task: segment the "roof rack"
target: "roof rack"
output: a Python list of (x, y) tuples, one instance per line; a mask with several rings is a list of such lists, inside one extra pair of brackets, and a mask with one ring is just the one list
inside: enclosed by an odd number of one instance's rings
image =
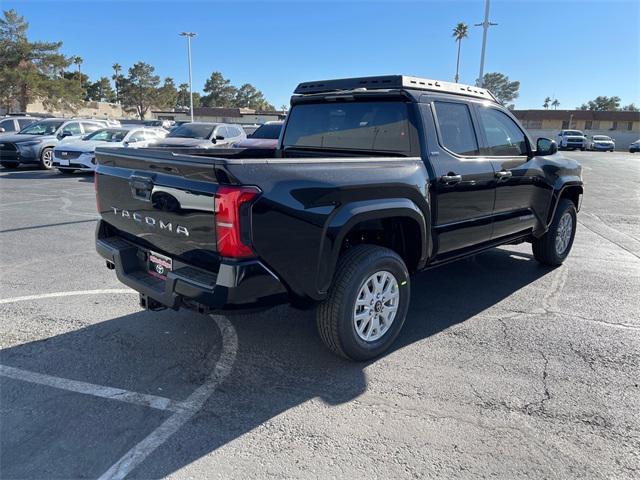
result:
[(337, 91), (363, 89), (369, 90), (382, 89), (409, 89), (442, 92), (481, 98), (497, 102), (497, 100), (489, 90), (479, 87), (456, 83), (421, 78), (403, 75), (388, 75), (384, 76), (361, 77), (307, 82), (299, 83), (293, 94), (305, 94), (324, 93)]

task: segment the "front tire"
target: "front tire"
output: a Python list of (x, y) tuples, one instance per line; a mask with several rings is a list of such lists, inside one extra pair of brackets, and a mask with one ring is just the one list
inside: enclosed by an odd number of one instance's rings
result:
[(552, 266), (558, 266), (562, 264), (570, 252), (575, 236), (577, 221), (577, 215), (576, 208), (573, 202), (563, 197), (559, 202), (549, 229), (542, 237), (533, 240), (532, 245), (534, 257), (542, 264)]
[(53, 165), (53, 148), (49, 147), (43, 149), (40, 156), (40, 168), (43, 169), (48, 170), (52, 169)]
[(408, 271), (401, 257), (390, 249), (373, 245), (359, 245), (348, 250), (341, 256), (327, 297), (319, 306), (317, 312), (317, 325), (320, 337), (328, 348), (334, 353), (352, 360), (362, 361), (374, 358), (385, 352), (396, 339), (404, 323), (410, 300), (410, 287)]

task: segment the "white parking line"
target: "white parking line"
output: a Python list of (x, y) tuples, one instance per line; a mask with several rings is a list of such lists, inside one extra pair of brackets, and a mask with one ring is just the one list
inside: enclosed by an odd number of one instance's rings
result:
[(203, 384), (182, 403), (183, 409), (175, 413), (144, 439), (135, 446), (101, 476), (98, 480), (106, 480), (123, 479), (140, 464), (156, 449), (165, 442), (198, 412), (217, 387), (231, 371), (234, 363), (237, 350), (237, 336), (234, 328), (225, 317), (213, 317), (221, 331), (222, 339), (222, 352), (219, 360), (213, 372)]
[(0, 365), (0, 376), (74, 392), (108, 399), (121, 401), (140, 405), (160, 410), (180, 411), (181, 407), (181, 402), (176, 402), (168, 398), (128, 391), (121, 389), (62, 378), (2, 365)]
[[(160, 397), (50, 376), (6, 366), (0, 366), (0, 376), (7, 377), (99, 397), (139, 404), (162, 410), (175, 412), (157, 428), (125, 454), (102, 475), (98, 480), (115, 479), (123, 479), (149, 456), (154, 451), (165, 442), (197, 413), (231, 371), (234, 364), (238, 346), (237, 334), (232, 324), (225, 317), (212, 317), (220, 331), (222, 339), (222, 348), (219, 360), (212, 372), (201, 386), (196, 389), (186, 400), (179, 402)], [(58, 292), (0, 299), (0, 305), (24, 301), (81, 295), (120, 293), (137, 294), (133, 289), (98, 289), (93, 290)]]
[(94, 290), (73, 291), (59, 292), (55, 292), (44, 294), (38, 294), (25, 296), (0, 299), (0, 304), (5, 304), (24, 301), (37, 300), (41, 299), (63, 297), (83, 295), (102, 294), (107, 294), (122, 293), (135, 294), (139, 293), (131, 289), (96, 289)]

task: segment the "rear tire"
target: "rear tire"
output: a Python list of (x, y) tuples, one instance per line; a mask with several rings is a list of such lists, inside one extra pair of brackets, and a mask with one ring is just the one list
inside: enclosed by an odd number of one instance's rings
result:
[(40, 168), (42, 169), (49, 170), (53, 168), (53, 148), (47, 147), (42, 150), (40, 157)]
[(562, 264), (570, 252), (575, 236), (577, 221), (577, 215), (576, 208), (573, 202), (563, 197), (559, 202), (549, 229), (542, 237), (533, 240), (532, 244), (533, 254), (537, 261), (545, 265), (554, 266), (558, 266)]
[(373, 245), (359, 245), (348, 250), (340, 257), (327, 298), (319, 306), (317, 312), (317, 325), (320, 337), (328, 348), (334, 353), (352, 360), (361, 361), (375, 358), (387, 350), (396, 339), (403, 325), (408, 309), (410, 298), (409, 274), (401, 257), (395, 252), (389, 249)]

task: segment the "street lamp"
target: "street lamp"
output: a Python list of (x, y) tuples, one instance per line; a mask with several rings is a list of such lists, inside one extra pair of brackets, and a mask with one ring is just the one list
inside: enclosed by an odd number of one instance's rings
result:
[(196, 36), (196, 33), (190, 32), (183, 32), (178, 35), (187, 37), (188, 45), (188, 53), (189, 75), (190, 102), (190, 117), (192, 122), (194, 121), (193, 100), (192, 75), (192, 70), (191, 47), (191, 39)]
[(485, 0), (485, 15), (483, 23), (475, 24), (475, 26), (483, 26), (483, 35), (481, 55), (479, 77), (477, 81), (477, 86), (484, 87), (484, 65), (486, 44), (487, 38), (487, 34), (489, 27), (497, 25), (497, 23), (493, 23), (489, 21), (490, 0)]

